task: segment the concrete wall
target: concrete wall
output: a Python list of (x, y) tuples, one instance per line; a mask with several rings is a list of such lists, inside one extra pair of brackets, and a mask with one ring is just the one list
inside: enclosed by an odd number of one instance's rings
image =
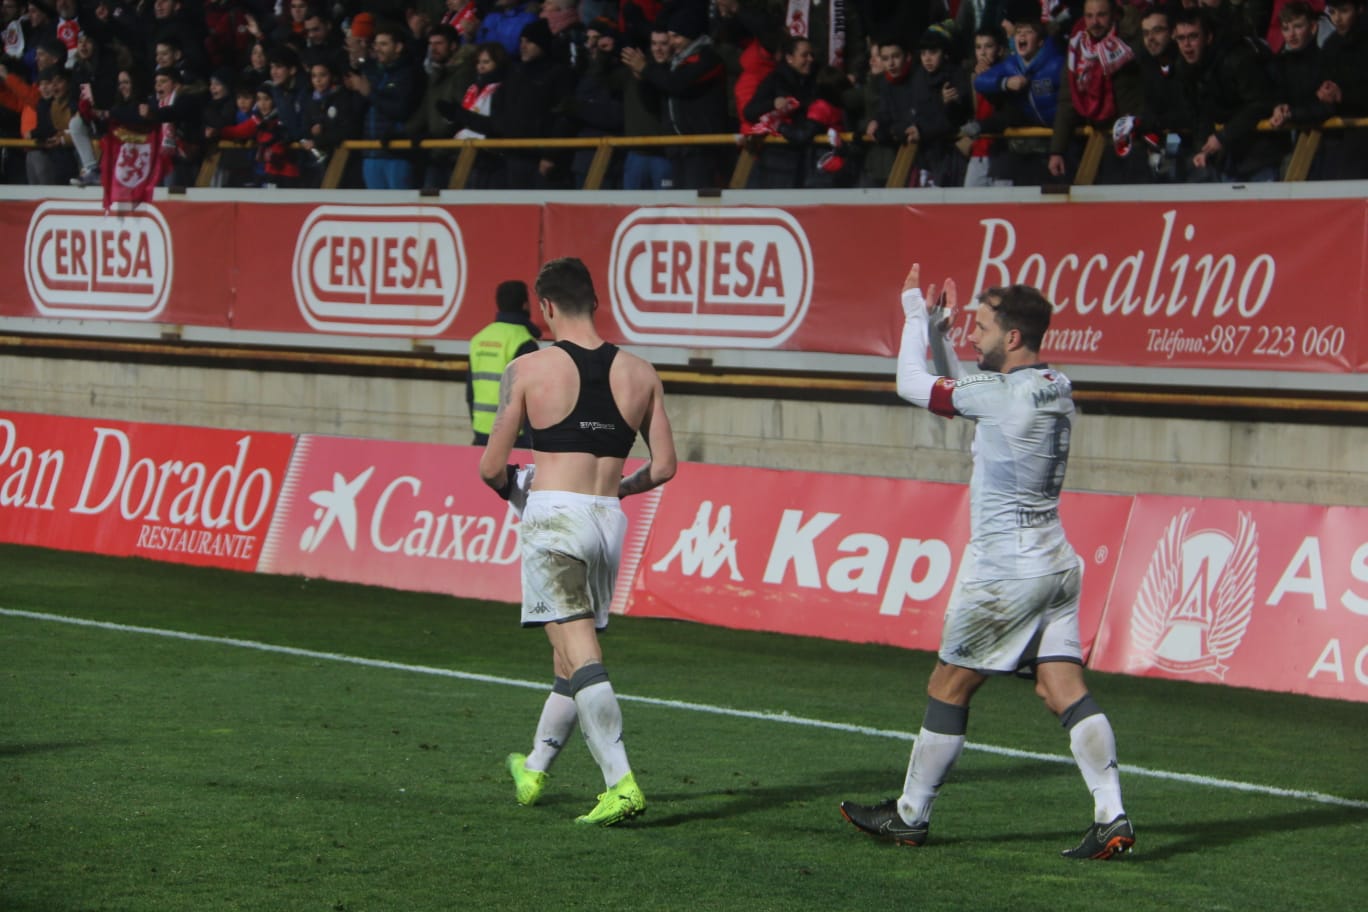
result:
[[(163, 365), (0, 355), (4, 409), (151, 422), (467, 444), (470, 432), (462, 382)], [(1103, 416), (1084, 414), (1076, 427), (1067, 483), (1069, 489), (1126, 493), (1146, 493), (1368, 506), (1368, 428)], [(968, 481), (971, 422), (943, 420), (912, 407), (673, 395), (668, 402), (682, 460), (958, 482)]]

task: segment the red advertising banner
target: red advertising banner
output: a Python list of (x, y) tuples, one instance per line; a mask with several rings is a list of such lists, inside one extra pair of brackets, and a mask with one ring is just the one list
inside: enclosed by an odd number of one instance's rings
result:
[[(0, 311), (7, 315), (55, 318), (122, 320), (205, 325), (226, 325), (231, 303), (233, 251), (221, 241), (231, 223), (231, 207), (172, 207), (177, 217), (168, 221), (165, 210), (147, 203), (127, 212), (107, 214), (100, 202), (51, 200), (40, 202), (7, 202), (0, 206), (0, 232), (11, 250), (24, 250), (24, 283), (8, 282), (0, 296)], [(191, 274), (176, 291), (177, 263)], [(23, 233), (9, 237), (19, 217), (25, 221)]]
[[(412, 443), (302, 435), (259, 566), (261, 572), (303, 575), (410, 590), (445, 592), (456, 596), (521, 603), (519, 520), (514, 511), (480, 480), (478, 466), (482, 450), (476, 447)], [(618, 588), (625, 599), (656, 498), (643, 495), (623, 501), (630, 523)]]
[(321, 344), (334, 335), (467, 339), (494, 318), (495, 287), (506, 279), (534, 280), (540, 261), (540, 210), (538, 206), (332, 205), (164, 201), (109, 215), (97, 201), (0, 201), (0, 244), (24, 252), (25, 282), (0, 286), (0, 319), (6, 316), (122, 320), (319, 335)]
[(255, 569), (295, 441), (292, 435), (168, 426), (0, 412), (0, 541), (250, 571)]
[[(896, 354), (900, 285), (911, 262), (920, 261), (927, 283), (951, 276), (965, 293), (1021, 281), (1041, 288), (1057, 307), (1043, 354), (1062, 364), (1336, 371), (1353, 371), (1365, 358), (1360, 308), (1348, 303), (1364, 301), (1365, 206), (1362, 200), (1260, 200), (1243, 202), (974, 204), (693, 208), (547, 205), (544, 242), (548, 254), (578, 253), (605, 282), (616, 326), (612, 341), (692, 347), (753, 348), (883, 355)], [(966, 308), (954, 331), (962, 358), (972, 355), (966, 340), (973, 316)], [(1272, 242), (1281, 239), (1315, 236), (1316, 245)]]
[[(242, 570), (303, 575), (516, 603), (520, 598), (518, 518), (478, 480), (479, 448), (209, 429), (0, 412), (0, 541)], [(1085, 569), (1080, 625), (1090, 666), (1105, 671), (1227, 684), (1362, 701), (1368, 694), (1368, 509), (1188, 498), (1071, 493), (1064, 496), (1060, 512)], [(664, 488), (623, 501), (630, 523), (614, 611), (732, 627), (935, 650), (943, 613), (968, 544), (967, 486), (689, 463)]]
[(427, 205), (241, 204), (236, 208), (235, 243), (242, 268), (233, 323), (241, 329), (391, 337), (468, 339), (493, 319), (497, 284), (519, 278), (531, 286), (540, 265), (540, 208), (535, 205)]
[[(1059, 364), (1352, 373), (1368, 367), (1368, 203), (1362, 199), (1250, 200), (1178, 202), (1076, 202), (685, 207), (577, 203), (493, 205), (285, 203), (161, 201), (125, 215), (106, 215), (96, 201), (0, 201), (0, 244), (24, 251), (25, 281), (0, 287), (0, 327), (5, 317), (108, 319), (310, 334), (323, 346), (339, 336), (467, 340), (492, 317), (494, 288), (508, 278), (531, 281), (544, 258), (577, 255), (591, 265), (605, 305), (604, 330), (613, 342), (698, 349), (755, 349), (884, 356), (895, 354), (900, 316), (898, 290), (910, 261), (920, 261), (927, 281), (955, 278), (967, 301), (976, 289), (1013, 282), (1037, 285), (1055, 302), (1057, 312), (1043, 354)], [(961, 357), (971, 357), (966, 337), (973, 316), (966, 308), (954, 330)]]
[[(688, 464), (665, 488), (639, 570), (629, 612), (635, 615), (678, 618), (723, 626), (934, 650), (938, 647), (943, 614), (968, 542), (968, 488), (963, 485)], [(1084, 600), (1081, 622), (1085, 640), (1091, 642), (1117, 562), (1131, 498), (1111, 495), (1066, 494), (1062, 508), (1070, 537), (1085, 563)]]
[(1136, 496), (1122, 556), (1090, 665), (1102, 670), (1295, 692), (1360, 701), (1368, 700), (1368, 509), (1150, 496)]

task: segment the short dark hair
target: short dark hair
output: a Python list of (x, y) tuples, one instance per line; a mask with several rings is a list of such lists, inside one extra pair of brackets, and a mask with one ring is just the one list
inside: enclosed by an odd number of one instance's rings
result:
[(1001, 328), (1005, 331), (1014, 330), (1019, 332), (1024, 347), (1034, 352), (1039, 352), (1053, 312), (1053, 306), (1037, 288), (1022, 284), (989, 288), (977, 296), (981, 306), (987, 307), (993, 311)]
[(267, 54), (268, 65), (277, 65), (298, 68), (300, 61), (298, 53), (288, 45), (280, 45), (269, 50)]
[(535, 290), (538, 298), (552, 302), (569, 315), (590, 315), (596, 307), (597, 300), (591, 275), (587, 267), (580, 259), (573, 257), (561, 257), (544, 263), (535, 281)]
[(508, 51), (502, 43), (496, 42), (483, 42), (476, 45), (476, 59), (481, 54), (488, 54), (497, 69), (504, 69), (508, 63)]
[(525, 310), (529, 301), (529, 295), (526, 283), (520, 280), (507, 280), (498, 285), (496, 291), (496, 302), (497, 310), (501, 312), (515, 312)]
[(1316, 22), (1320, 14), (1305, 0), (1290, 0), (1280, 9), (1278, 17), (1280, 24), (1285, 24), (1296, 19), (1305, 19), (1310, 22)]
[(992, 23), (984, 23), (974, 32), (974, 37), (987, 37), (993, 39), (1000, 49), (1008, 47), (1007, 37), (1000, 24)]
[(1166, 5), (1160, 4), (1146, 5), (1141, 11), (1140, 16), (1142, 21), (1153, 16), (1159, 15), (1164, 17), (1167, 23), (1171, 28), (1173, 21), (1173, 12)]
[(67, 55), (67, 48), (60, 40), (54, 39), (47, 39), (39, 42), (36, 46), (38, 50), (41, 50), (60, 61), (65, 62)]
[(778, 56), (782, 58), (786, 57), (796, 52), (800, 44), (812, 44), (806, 35), (795, 35), (785, 34), (780, 37), (777, 47)]
[(430, 30), (427, 37), (439, 36), (444, 38), (453, 45), (459, 45), (460, 41), (460, 34), (455, 28), (447, 24), (439, 24)]
[(1201, 8), (1183, 8), (1175, 11), (1171, 19), (1171, 24), (1174, 28), (1179, 25), (1196, 25), (1204, 36), (1209, 36), (1213, 34), (1213, 28), (1209, 18)]
[(160, 67), (155, 70), (154, 77), (166, 77), (178, 84), (183, 84), (183, 78), (181, 72), (174, 67)]
[(816, 98), (823, 100), (835, 107), (841, 107), (841, 101), (849, 84), (844, 71), (837, 67), (827, 65), (819, 68), (816, 73), (814, 80), (814, 88)]

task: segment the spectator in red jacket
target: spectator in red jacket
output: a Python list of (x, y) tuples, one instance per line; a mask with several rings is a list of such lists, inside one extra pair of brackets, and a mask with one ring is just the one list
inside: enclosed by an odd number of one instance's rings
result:
[(251, 140), (256, 146), (256, 172), (266, 186), (290, 187), (296, 183), (300, 174), (298, 162), (286, 136), (275, 106), (275, 97), (272, 84), (259, 86), (256, 93), (256, 104), (251, 116), (237, 124), (220, 128), (205, 128), (206, 139), (219, 138), (238, 141)]

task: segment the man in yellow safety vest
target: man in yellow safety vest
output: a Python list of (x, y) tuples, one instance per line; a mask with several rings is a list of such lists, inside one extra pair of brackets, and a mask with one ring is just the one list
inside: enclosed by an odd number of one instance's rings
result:
[[(515, 358), (538, 350), (541, 331), (531, 320), (527, 284), (519, 279), (501, 282), (496, 291), (497, 314), (494, 321), (476, 334), (470, 343), (467, 401), (470, 411), (474, 445), (485, 445), (498, 409), (501, 377), (507, 364)], [(515, 444), (518, 448), (530, 448), (526, 427), (520, 431)]]

